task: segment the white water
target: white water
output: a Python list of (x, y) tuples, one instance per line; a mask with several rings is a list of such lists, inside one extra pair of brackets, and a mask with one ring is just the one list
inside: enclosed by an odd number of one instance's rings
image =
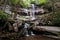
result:
[(5, 12), (9, 14), (11, 14), (11, 10), (10, 12), (11, 7), (8, 5), (6, 5)]
[(32, 16), (35, 17), (35, 5), (33, 4), (31, 4), (32, 10)]
[(32, 10), (31, 9), (32, 12), (30, 16), (32, 16), (32, 20), (36, 19), (35, 18), (35, 5), (33, 4), (31, 4)]

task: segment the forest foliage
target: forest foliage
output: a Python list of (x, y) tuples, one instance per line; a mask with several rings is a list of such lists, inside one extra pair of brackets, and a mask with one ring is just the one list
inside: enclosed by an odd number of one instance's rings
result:
[(14, 5), (20, 4), (21, 6), (25, 8), (29, 7), (30, 4), (33, 3), (37, 5), (42, 4), (48, 3), (47, 2), (47, 0), (9, 0), (10, 3)]
[[(47, 10), (51, 13), (53, 13), (49, 16), (46, 16), (48, 17), (44, 20), (47, 20), (46, 22), (48, 22), (45, 24), (49, 25), (55, 25), (53, 24), (57, 25), (55, 24), (60, 24), (60, 17), (59, 19), (60, 15), (60, 11), (59, 13), (60, 9), (60, 5), (58, 4), (60, 4), (60, 0), (8, 0), (9, 3), (14, 5), (16, 5), (12, 7), (18, 6), (18, 4), (25, 8), (28, 8), (31, 3), (34, 3), (36, 5), (41, 5), (38, 7), (42, 7), (41, 6), (45, 9), (49, 9)], [(0, 14), (1, 16), (4, 15), (3, 17), (5, 21), (8, 17), (7, 16), (7, 15), (1, 12)], [(48, 21), (48, 19), (51, 21), (49, 22), (53, 22), (50, 24)], [(44, 16), (43, 20), (44, 18), (45, 18)], [(44, 4), (44, 5), (43, 6), (43, 4)], [(49, 14), (49, 13), (48, 12), (48, 14)], [(44, 14), (43, 13), (43, 15), (44, 15)], [(41, 15), (40, 14), (40, 16), (41, 16)], [(49, 18), (50, 17), (50, 19)]]
[[(15, 6), (20, 5), (25, 8), (28, 8), (31, 3), (34, 3), (35, 5), (39, 5), (40, 8), (42, 4), (43, 8), (44, 6), (44, 9), (48, 9), (49, 12), (47, 14), (49, 15), (42, 14), (45, 16), (41, 18), (43, 19), (40, 21), (44, 20), (42, 23), (44, 22), (45, 24), (51, 26), (49, 25), (54, 26), (59, 26), (60, 28), (60, 0), (8, 0), (8, 4), (9, 3), (12, 5), (16, 5), (12, 7), (16, 8), (15, 7)], [(3, 27), (4, 25), (9, 19), (10, 18), (8, 14), (3, 11), (0, 10), (0, 27)], [(23, 18), (25, 18), (24, 16)], [(4, 1), (5, 1), (6, 0), (4, 0)], [(44, 4), (44, 5), (43, 6), (43, 4)], [(41, 15), (40, 14), (40, 16), (41, 16)], [(4, 31), (5, 31), (5, 30), (4, 29)], [(14, 36), (15, 38), (15, 35)]]

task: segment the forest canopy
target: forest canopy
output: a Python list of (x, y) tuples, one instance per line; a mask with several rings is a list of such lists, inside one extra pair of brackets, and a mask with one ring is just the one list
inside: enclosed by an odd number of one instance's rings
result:
[(35, 5), (43, 4), (47, 3), (47, 0), (9, 0), (10, 3), (15, 5), (19, 4), (26, 8), (32, 3), (37, 4)]

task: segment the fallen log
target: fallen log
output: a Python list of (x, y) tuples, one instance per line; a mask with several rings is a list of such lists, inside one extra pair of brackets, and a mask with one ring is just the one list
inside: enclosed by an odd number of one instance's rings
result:
[(36, 26), (32, 28), (34, 29), (32, 30), (37, 30), (37, 31), (41, 30), (44, 31), (55, 32), (60, 32), (60, 27), (48, 26)]
[(57, 39), (60, 40), (60, 37), (51, 35), (42, 35), (46, 37)]

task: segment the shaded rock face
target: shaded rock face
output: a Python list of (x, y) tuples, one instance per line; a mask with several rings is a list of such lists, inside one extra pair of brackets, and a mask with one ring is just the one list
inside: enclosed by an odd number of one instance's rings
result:
[(42, 15), (39, 17), (38, 18), (40, 19), (36, 20), (39, 22), (38, 26), (43, 26), (41, 25), (45, 26), (49, 26), (47, 25), (52, 26), (60, 26), (59, 23), (60, 25), (60, 12), (54, 12), (56, 13), (51, 13)]
[(19, 40), (55, 40), (47, 37), (46, 37), (39, 35), (35, 35), (35, 36), (23, 37), (19, 38)]
[(4, 2), (4, 0), (0, 0), (0, 4)]

